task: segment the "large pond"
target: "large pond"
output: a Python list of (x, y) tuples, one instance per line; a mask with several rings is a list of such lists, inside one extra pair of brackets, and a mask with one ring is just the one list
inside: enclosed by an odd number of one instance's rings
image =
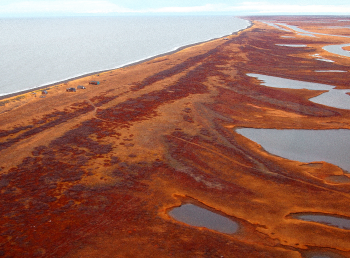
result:
[(350, 230), (350, 220), (349, 218), (332, 215), (325, 214), (307, 213), (301, 213), (299, 214), (293, 214), (292, 217), (301, 220), (305, 221), (314, 222), (330, 226), (335, 227), (342, 229)]
[(308, 163), (318, 161), (323, 161), (334, 164), (349, 172), (350, 172), (350, 130), (341, 129), (337, 130), (288, 130), (266, 129), (243, 128), (241, 129), (237, 129), (236, 132), (261, 145), (269, 153), (289, 159)]
[(308, 82), (288, 79), (277, 77), (264, 75), (260, 74), (248, 73), (247, 75), (258, 79), (262, 81), (261, 84), (268, 87), (283, 88), (298, 89), (321, 90), (326, 90), (328, 91), (316, 97), (308, 99), (312, 102), (332, 107), (343, 109), (350, 109), (350, 96), (345, 93), (350, 92), (350, 90), (341, 90), (335, 89), (334, 90), (335, 86), (324, 84)]
[(331, 53), (343, 56), (350, 57), (350, 52), (346, 50), (343, 49), (343, 47), (345, 47), (350, 46), (350, 44), (342, 44), (338, 45), (330, 45), (323, 47), (323, 49)]
[(168, 214), (176, 220), (193, 226), (199, 227), (203, 227), (217, 231), (222, 233), (231, 234), (238, 232), (239, 227), (238, 223), (231, 220), (223, 216), (208, 210), (192, 204), (186, 204), (175, 208), (170, 211)]

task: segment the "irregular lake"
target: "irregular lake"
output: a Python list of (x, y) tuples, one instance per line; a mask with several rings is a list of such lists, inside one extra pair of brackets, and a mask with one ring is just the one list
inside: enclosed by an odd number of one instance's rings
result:
[(305, 162), (323, 161), (334, 164), (349, 172), (350, 172), (350, 130), (341, 129), (337, 130), (288, 130), (266, 129), (243, 128), (241, 129), (237, 129), (236, 132), (259, 144), (268, 152), (291, 160), (295, 160)]
[(175, 208), (170, 211), (168, 214), (176, 220), (193, 226), (199, 227), (203, 227), (217, 231), (222, 233), (231, 234), (236, 233), (239, 228), (239, 224), (225, 217), (218, 214), (192, 204), (186, 204)]
[(341, 109), (350, 109), (350, 96), (345, 93), (350, 92), (350, 90), (339, 90), (335, 89), (334, 90), (335, 86), (324, 84), (308, 82), (301, 81), (288, 79), (277, 77), (258, 74), (249, 73), (246, 75), (257, 78), (259, 80), (263, 81), (261, 84), (268, 87), (283, 88), (298, 89), (321, 90), (326, 90), (328, 91), (316, 97), (308, 99), (313, 102), (324, 105)]
[(345, 47), (350, 46), (350, 44), (343, 44), (339, 45), (330, 45), (323, 47), (323, 49), (331, 53), (343, 56), (350, 57), (350, 52), (346, 50), (343, 49), (343, 47)]
[[(340, 45), (331, 45), (323, 47), (323, 49), (331, 53), (343, 56), (350, 57), (350, 52), (343, 49), (341, 48), (348, 46), (350, 46), (350, 44), (342, 44)], [(325, 34), (323, 33), (309, 32), (299, 28), (296, 26), (279, 23), (276, 24), (281, 25), (282, 25), (287, 27), (291, 29), (300, 33), (306, 33), (301, 35), (308, 36), (322, 35), (331, 36), (342, 37), (346, 38), (350, 38), (349, 36), (339, 35)]]
[(298, 219), (306, 221), (315, 222), (335, 227), (342, 229), (350, 230), (350, 219), (348, 218), (337, 216), (323, 214), (307, 213), (303, 213), (299, 214), (293, 214), (292, 217)]

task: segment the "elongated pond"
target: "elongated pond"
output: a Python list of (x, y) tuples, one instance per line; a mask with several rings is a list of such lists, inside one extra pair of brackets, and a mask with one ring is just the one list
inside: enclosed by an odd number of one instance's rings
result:
[(307, 45), (303, 44), (275, 44), (278, 46), (294, 47), (307, 47)]
[(338, 45), (331, 45), (323, 47), (323, 49), (331, 53), (343, 56), (350, 57), (350, 52), (346, 50), (343, 49), (343, 47), (347, 47), (350, 46), (350, 44), (342, 44)]
[(344, 256), (339, 255), (335, 253), (322, 251), (321, 250), (319, 251), (306, 251), (302, 253), (304, 253), (303, 258), (344, 258)]
[(326, 73), (341, 73), (346, 72), (348, 71), (340, 70), (315, 70), (315, 72)]
[(289, 159), (304, 162), (308, 162), (323, 161), (334, 164), (349, 172), (350, 172), (350, 130), (341, 129), (339, 130), (288, 130), (266, 129), (243, 128), (241, 129), (237, 129), (236, 132), (261, 145), (269, 153)]
[(350, 230), (350, 220), (349, 218), (331, 215), (325, 214), (305, 213), (302, 213), (298, 214), (293, 214), (292, 217), (300, 220), (314, 222), (330, 226), (335, 227), (342, 229)]
[(261, 84), (268, 87), (281, 88), (299, 89), (318, 90), (326, 90), (328, 91), (316, 97), (308, 99), (313, 102), (324, 105), (341, 109), (350, 109), (350, 96), (345, 93), (350, 92), (350, 89), (342, 90), (335, 89), (334, 90), (335, 86), (331, 85), (316, 83), (294, 80), (277, 77), (264, 75), (260, 74), (249, 73), (246, 75), (253, 77), (257, 78), (257, 79), (262, 81)]
[(199, 227), (203, 227), (217, 231), (222, 233), (231, 234), (238, 232), (239, 227), (238, 223), (231, 220), (223, 216), (200, 207), (192, 204), (186, 204), (175, 208), (170, 211), (168, 214), (176, 220), (193, 226)]

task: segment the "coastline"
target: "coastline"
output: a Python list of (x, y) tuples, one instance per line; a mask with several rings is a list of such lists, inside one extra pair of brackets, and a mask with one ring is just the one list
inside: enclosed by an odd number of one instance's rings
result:
[(26, 94), (34, 91), (43, 90), (49, 87), (55, 86), (61, 84), (67, 83), (74, 80), (79, 79), (90, 76), (97, 75), (97, 74), (116, 70), (121, 69), (140, 64), (150, 61), (156, 58), (174, 54), (187, 48), (191, 47), (205, 43), (215, 40), (233, 35), (238, 35), (238, 33), (245, 30), (250, 28), (253, 24), (248, 20), (246, 19), (250, 24), (245, 28), (239, 30), (230, 34), (194, 43), (178, 47), (173, 50), (166, 52), (153, 56), (148, 57), (144, 59), (139, 60), (113, 68), (87, 73), (80, 75), (74, 76), (70, 78), (57, 81), (57, 82), (50, 83), (40, 86), (29, 89), (23, 90), (16, 92), (6, 94), (0, 96), (0, 101), (3, 100), (19, 96), (20, 95)]
[[(74, 93), (65, 91), (66, 85), (51, 88), (46, 97), (40, 98), (28, 95), (0, 106), (0, 192), (5, 196), (0, 202), (0, 248), (0, 255), (11, 257), (37, 256), (44, 257), (146, 257), (209, 257), (266, 258), (335, 257), (350, 258), (350, 235), (348, 230), (314, 221), (301, 221), (298, 215), (315, 214), (335, 218), (340, 217), (350, 222), (350, 174), (337, 165), (315, 158), (309, 163), (270, 154), (263, 146), (237, 132), (238, 128), (293, 130), (343, 130), (350, 133), (350, 111), (315, 103), (309, 100), (324, 91), (316, 90), (265, 87), (261, 81), (248, 75), (254, 73), (288, 79), (321, 83), (349, 90), (350, 78), (331, 71), (350, 71), (350, 58), (341, 58), (323, 50), (322, 46), (344, 42), (343, 38), (326, 37), (312, 38), (274, 28), (260, 21), (260, 17), (250, 17), (251, 26), (232, 35), (189, 47), (160, 58), (99, 74), (100, 85), (92, 85)], [(185, 204), (192, 204), (238, 223), (238, 232), (228, 234), (181, 222), (170, 216), (168, 212)], [(276, 22), (281, 21), (307, 29), (316, 21), (313, 17), (275, 17)], [(68, 88), (86, 84), (97, 76), (68, 80)], [(334, 154), (347, 159), (349, 151), (339, 150), (336, 143)], [(288, 44), (308, 44), (308, 48), (283, 47)], [(334, 60), (333, 64), (316, 59), (320, 56)], [(287, 139), (273, 136), (274, 140), (286, 143)], [(316, 28), (324, 32), (329, 32), (323, 24)], [(328, 23), (336, 25), (338, 20), (329, 18)]]

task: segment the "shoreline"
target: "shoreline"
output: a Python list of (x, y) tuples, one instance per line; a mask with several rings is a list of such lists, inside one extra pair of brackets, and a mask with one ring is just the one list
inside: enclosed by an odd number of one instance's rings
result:
[[(345, 230), (314, 222), (302, 221), (293, 214), (317, 214), (333, 218), (340, 217), (350, 221), (349, 193), (350, 189), (350, 173), (315, 153), (308, 151), (312, 161), (303, 162), (274, 155), (261, 145), (237, 132), (238, 128), (289, 130), (350, 130), (350, 111), (313, 103), (310, 99), (321, 94), (323, 90), (296, 89), (267, 87), (257, 78), (253, 78), (248, 74), (257, 74), (337, 86), (338, 89), (349, 90), (350, 78), (344, 74), (315, 72), (320, 70), (350, 71), (350, 59), (331, 55), (321, 48), (326, 44), (340, 44), (344, 39), (323, 36), (318, 38), (303, 37), (294, 32), (281, 31), (252, 18), (250, 27), (234, 35), (186, 48), (172, 49), (175, 53), (127, 68), (93, 75), (51, 87), (47, 96), (42, 98), (29, 93), (0, 102), (0, 153), (0, 192), (6, 196), (0, 203), (1, 210), (0, 225), (4, 244), (0, 247), (0, 254), (10, 257), (34, 256), (49, 257), (155, 257), (171, 257), (185, 258), (193, 256), (260, 258), (268, 256), (278, 258), (322, 256), (350, 258), (350, 235)], [(226, 234), (187, 225), (169, 216), (169, 211), (186, 203), (191, 203), (237, 222), (240, 228), (236, 234)], [(335, 139), (345, 144), (346, 150), (338, 148), (334, 140), (322, 137), (334, 146), (333, 154), (346, 162), (349, 150), (344, 137)], [(65, 88), (83, 85), (98, 78), (102, 85), (89, 87), (76, 93), (66, 92)], [(295, 148), (297, 139), (273, 136), (272, 140)], [(296, 25), (307, 30), (314, 18), (302, 18)], [(279, 46), (275, 44), (309, 44), (309, 49)], [(334, 60), (334, 64), (317, 60), (318, 56)], [(319, 26), (320, 32), (330, 32), (323, 26)], [(330, 25), (337, 25), (337, 21), (328, 20)], [(52, 241), (47, 241), (47, 236), (54, 236)], [(320, 140), (311, 138), (317, 145)]]
[(35, 87), (30, 89), (22, 90), (17, 92), (9, 93), (4, 95), (0, 95), (0, 101), (35, 91), (40, 90), (57, 85), (67, 83), (79, 79), (86, 77), (95, 75), (101, 73), (112, 71), (125, 68), (132, 66), (141, 64), (152, 60), (156, 58), (174, 54), (187, 48), (191, 47), (212, 41), (234, 35), (239, 35), (237, 34), (249, 28), (254, 24), (250, 20), (238, 17), (243, 20), (245, 20), (249, 22), (248, 26), (244, 28), (230, 34), (224, 35), (220, 37), (214, 38), (207, 40), (194, 43), (182, 46), (170, 51), (166, 52), (153, 56), (148, 57), (144, 59), (133, 61), (130, 63), (125, 64), (118, 67), (97, 71), (93, 72), (89, 72), (84, 74), (75, 76), (70, 78), (61, 80), (56, 82), (50, 83), (40, 86)]

